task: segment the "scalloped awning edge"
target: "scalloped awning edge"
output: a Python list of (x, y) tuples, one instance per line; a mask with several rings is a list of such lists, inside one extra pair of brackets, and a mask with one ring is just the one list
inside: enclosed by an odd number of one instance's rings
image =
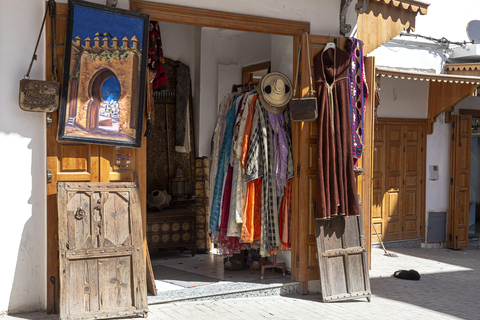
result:
[(391, 6), (397, 7), (401, 6), (402, 8), (406, 10), (410, 10), (414, 12), (418, 12), (422, 15), (428, 14), (427, 13), (427, 9), (430, 4), (426, 2), (414, 0), (401, 0), (403, 1), (395, 0), (376, 0), (374, 1), (381, 2), (382, 2), (388, 5), (393, 5)]
[(377, 76), (392, 78), (411, 80), (424, 81), (456, 83), (463, 83), (467, 84), (471, 83), (480, 85), (480, 77), (472, 76), (449, 75), (445, 74), (434, 74), (422, 73), (406, 72), (381, 68), (377, 68), (376, 71)]

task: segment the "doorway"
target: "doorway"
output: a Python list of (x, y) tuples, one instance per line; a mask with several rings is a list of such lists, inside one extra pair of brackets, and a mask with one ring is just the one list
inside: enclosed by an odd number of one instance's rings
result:
[(472, 117), (471, 151), (470, 176), (470, 198), (468, 226), (468, 237), (469, 241), (474, 240), (480, 240), (480, 117)]
[[(210, 154), (211, 139), (218, 111), (218, 106), (223, 97), (232, 91), (232, 86), (244, 83), (245, 75), (254, 82), (269, 69), (282, 72), (292, 79), (293, 36), (267, 34), (160, 22), (160, 29), (168, 83), (168, 89), (155, 95), (154, 123), (152, 137), (147, 140), (147, 193), (149, 197), (157, 191), (165, 191), (172, 196), (169, 206), (160, 211), (152, 210), (148, 200), (147, 221), (147, 238), (158, 295), (149, 298), (152, 303), (208, 294), (215, 288), (215, 292), (242, 290), (253, 288), (290, 286), (291, 281), (280, 273), (267, 269), (262, 282), (261, 270), (251, 262), (260, 260), (253, 250), (243, 250), (240, 254), (227, 258), (215, 254), (215, 248), (200, 246), (199, 242), (209, 243), (208, 239), (202, 240), (199, 235), (207, 236), (208, 216), (199, 217), (194, 196), (197, 187), (196, 176), (198, 169), (196, 162)], [(192, 126), (190, 134), (192, 146), (190, 153), (179, 152), (175, 149), (177, 89), (178, 68), (180, 64), (188, 66), (192, 83), (189, 108)], [(181, 177), (186, 186), (183, 194), (177, 191), (171, 182), (178, 182)], [(279, 261), (290, 261), (290, 251), (277, 255)], [(192, 229), (192, 213), (196, 214), (196, 225)], [(197, 239), (196, 247), (192, 249), (190, 239)], [(171, 232), (175, 225), (179, 226), (177, 232)], [(180, 238), (179, 246), (174, 237)], [(290, 61), (285, 66), (283, 60)]]

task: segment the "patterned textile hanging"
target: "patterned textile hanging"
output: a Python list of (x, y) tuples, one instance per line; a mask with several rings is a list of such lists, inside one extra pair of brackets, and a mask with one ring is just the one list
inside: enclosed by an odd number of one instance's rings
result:
[(148, 65), (149, 69), (157, 72), (153, 81), (153, 91), (160, 91), (168, 89), (168, 82), (162, 45), (159, 22), (155, 21), (150, 21), (149, 43), (148, 50)]
[(355, 38), (347, 38), (346, 50), (351, 56), (348, 78), (350, 94), (350, 111), (353, 155), (355, 164), (361, 156), (363, 147), (363, 121), (365, 110), (365, 103), (368, 97), (368, 90), (364, 68), (363, 53), (363, 45), (362, 41)]

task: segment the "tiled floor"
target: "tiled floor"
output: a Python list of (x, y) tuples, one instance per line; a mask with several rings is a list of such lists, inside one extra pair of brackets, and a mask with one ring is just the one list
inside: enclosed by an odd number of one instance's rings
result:
[(248, 267), (241, 270), (235, 271), (225, 270), (224, 265), (224, 259), (213, 253), (196, 254), (193, 258), (189, 252), (170, 251), (168, 252), (155, 252), (151, 254), (152, 268), (153, 266), (157, 292), (157, 297), (149, 296), (149, 303), (162, 303), (169, 301), (211, 295), (215, 293), (247, 291), (276, 288), (280, 287), (286, 284), (293, 284), (288, 274), (284, 277), (279, 269), (266, 269), (265, 274), (263, 279), (261, 279), (261, 270), (253, 270)]

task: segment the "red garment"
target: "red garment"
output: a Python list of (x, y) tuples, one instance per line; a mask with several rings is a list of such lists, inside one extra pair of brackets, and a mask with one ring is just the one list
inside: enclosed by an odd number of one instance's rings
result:
[(289, 179), (287, 182), (287, 186), (285, 189), (284, 196), (281, 202), (281, 205), (279, 213), (279, 231), (281, 244), (278, 250), (286, 251), (291, 249), (291, 182)]
[(359, 215), (359, 209), (353, 163), (352, 142), (349, 108), (348, 74), (350, 59), (350, 54), (338, 48), (321, 51), (314, 58), (315, 81), (317, 93), (318, 113), (318, 141), (316, 183), (316, 207), (315, 218), (326, 219), (336, 215)]
[(217, 246), (219, 255), (225, 257), (229, 256), (233, 256), (233, 254), (240, 253), (241, 249), (240, 239), (237, 237), (231, 237), (227, 236), (228, 222), (230, 206), (230, 201), (232, 189), (232, 185), (233, 167), (230, 165), (227, 172), (224, 187), (221, 210), (221, 219), (218, 236), (218, 241)]
[(166, 71), (165, 62), (164, 58), (159, 23), (156, 21), (150, 21), (149, 43), (148, 48), (148, 65), (149, 69), (156, 72), (155, 77), (153, 81), (153, 91), (160, 91), (168, 89), (168, 81)]

